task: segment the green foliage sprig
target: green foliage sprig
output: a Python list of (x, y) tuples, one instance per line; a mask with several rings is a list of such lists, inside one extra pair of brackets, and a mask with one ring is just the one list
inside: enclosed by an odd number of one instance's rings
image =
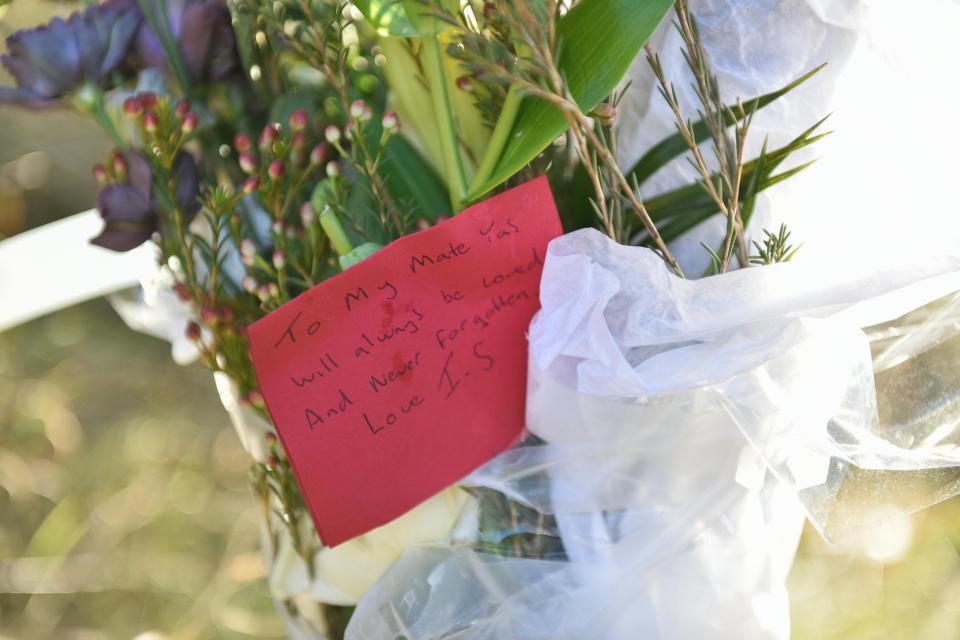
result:
[(757, 253), (749, 258), (751, 263), (759, 265), (769, 265), (784, 262), (789, 262), (796, 254), (802, 246), (793, 247), (789, 242), (790, 232), (785, 224), (781, 224), (777, 233), (773, 233), (768, 230), (764, 229), (765, 238), (762, 245), (756, 241), (752, 242)]
[[(693, 86), (699, 102), (701, 119), (695, 124), (685, 117), (673, 86), (666, 78), (658, 55), (647, 45), (646, 59), (657, 80), (659, 92), (673, 113), (679, 136), (691, 154), (689, 161), (700, 176), (699, 184), (712, 202), (709, 210), (721, 212), (726, 221), (726, 231), (719, 250), (704, 245), (711, 259), (712, 273), (726, 273), (735, 254), (741, 267), (754, 264), (747, 252), (744, 236), (745, 222), (752, 210), (757, 192), (806, 168), (809, 163), (774, 178), (769, 173), (762, 175), (765, 166), (775, 167), (793, 152), (823, 137), (811, 135), (820, 122), (795, 141), (777, 152), (777, 158), (772, 164), (766, 154), (766, 144), (758, 159), (748, 162), (745, 158), (746, 142), (751, 123), (757, 110), (793, 89), (822, 68), (817, 68), (778, 92), (755, 98), (746, 104), (739, 100), (730, 107), (721, 101), (719, 84), (709, 65), (696, 24), (685, 0), (677, 0), (675, 4), (675, 26), (684, 44), (683, 55), (695, 81)], [(701, 151), (699, 138), (705, 131), (709, 136), (718, 170), (712, 171)], [(639, 162), (637, 171), (649, 176), (657, 168), (647, 163), (650, 154)], [(660, 167), (673, 155), (664, 152), (671, 143), (666, 141), (652, 150), (662, 155)], [(693, 228), (689, 220), (679, 221), (683, 230)], [(674, 205), (679, 204), (673, 194), (668, 194)], [(728, 133), (728, 127), (733, 127), (733, 138)]]

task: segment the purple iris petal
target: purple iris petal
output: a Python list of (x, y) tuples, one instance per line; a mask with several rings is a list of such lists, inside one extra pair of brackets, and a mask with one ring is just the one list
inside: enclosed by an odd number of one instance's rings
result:
[(131, 183), (105, 186), (98, 195), (98, 208), (105, 223), (103, 231), (95, 238), (90, 241), (94, 244), (117, 251), (128, 251), (138, 246), (151, 237), (157, 226), (157, 218), (148, 199)]
[(99, 193), (97, 199), (98, 210), (105, 222), (110, 223), (116, 222), (121, 223), (147, 225), (155, 227), (156, 217), (150, 201), (130, 183), (109, 185), (103, 188)]
[[(165, 2), (171, 31), (177, 43), (188, 74), (195, 81), (209, 80), (214, 81), (223, 79), (240, 68), (230, 13), (224, 0), (153, 0), (154, 3)], [(166, 68), (168, 62), (164, 50), (149, 24), (145, 20), (136, 37), (136, 49), (144, 64), (151, 67)]]
[(88, 8), (82, 13), (74, 13), (66, 20), (55, 18), (47, 25), (14, 33), (6, 41), (7, 54), (0, 57), (0, 62), (15, 78), (18, 88), (0, 91), (0, 102), (30, 105), (46, 105), (85, 84), (100, 86), (105, 77), (119, 65), (127, 53), (142, 16), (128, 0), (113, 0)]
[(98, 6), (100, 11), (123, 17), (122, 19), (110, 20), (101, 19), (82, 20), (80, 15), (74, 14), (69, 21), (76, 21), (77, 44), (81, 53), (83, 71), (87, 78), (103, 78), (120, 64), (126, 56), (142, 18), (138, 8), (129, 0), (113, 0)]
[(193, 157), (187, 153), (181, 153), (176, 158), (172, 168), (176, 189), (177, 203), (181, 210), (187, 217), (188, 221), (193, 219), (201, 205), (198, 199), (200, 194), (199, 183), (199, 175), (197, 165)]
[(109, 46), (110, 30), (108, 25), (103, 25), (90, 21), (84, 21), (79, 14), (73, 14), (68, 20), (67, 24), (73, 35), (73, 42), (77, 49), (82, 75), (87, 78), (102, 78), (101, 67)]
[(45, 98), (39, 94), (28, 90), (16, 88), (4, 87), (0, 87), (0, 104), (10, 104), (37, 109), (53, 107), (60, 105), (57, 100)]
[(152, 189), (153, 183), (152, 168), (148, 158), (138, 153), (128, 152), (123, 154), (127, 168), (127, 184), (131, 185), (144, 199), (148, 203), (152, 201)]
[(223, 3), (209, 0), (205, 2), (195, 3), (185, 9), (181, 26), (181, 40), (183, 44), (185, 64), (193, 77), (200, 77), (205, 74), (212, 80), (222, 79), (238, 67), (236, 47), (229, 10)]
[(112, 224), (108, 223), (100, 234), (89, 242), (95, 245), (118, 252), (130, 251), (150, 239), (154, 229), (139, 225), (125, 225), (121, 223)]
[[(127, 182), (105, 186), (98, 194), (97, 205), (105, 224), (103, 231), (90, 242), (117, 251), (128, 251), (148, 240), (159, 227), (160, 214), (157, 203), (153, 196), (152, 170), (149, 161), (142, 155), (130, 152), (123, 155), (127, 166)], [(174, 160), (172, 171), (174, 177), (177, 203), (189, 222), (199, 209), (199, 177), (196, 163), (190, 154), (182, 153)]]
[(22, 88), (29, 89), (48, 97), (54, 97), (80, 84), (81, 79), (79, 54), (74, 35), (61, 18), (54, 18), (50, 23), (32, 30), (16, 32), (7, 39), (7, 50), (17, 64), (12, 63), (7, 66)]

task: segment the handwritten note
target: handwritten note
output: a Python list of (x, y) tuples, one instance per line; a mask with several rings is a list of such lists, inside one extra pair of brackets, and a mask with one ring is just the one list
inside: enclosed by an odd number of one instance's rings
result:
[(396, 241), (350, 269), (322, 283), (252, 325), (249, 333), (258, 381), (323, 543), (331, 547), (386, 523), (465, 476), (516, 441), (523, 427), (526, 374), (526, 329), (538, 306), (539, 281), (548, 242), (562, 232), (547, 180), (542, 177), (476, 205), (443, 224)]

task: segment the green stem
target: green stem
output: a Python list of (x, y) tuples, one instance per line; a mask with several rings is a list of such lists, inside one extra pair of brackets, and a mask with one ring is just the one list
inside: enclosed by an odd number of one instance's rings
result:
[(482, 159), (468, 191), (468, 201), (484, 194), (479, 192), (490, 177), (499, 161), (513, 128), (522, 101), (523, 95), (517, 85), (511, 85), (495, 127), (484, 153)]
[(463, 164), (458, 145), (458, 139), (444, 68), (439, 34), (423, 38), (423, 45), (427, 58), (427, 68), (435, 117), (438, 122), (440, 139), (445, 165), (449, 192), (454, 213), (459, 212), (463, 207), (463, 200), (467, 193), (467, 182)]
[(103, 130), (107, 133), (118, 149), (125, 151), (129, 150), (129, 145), (120, 135), (113, 121), (105, 110), (102, 92), (97, 94), (96, 98), (85, 108), (97, 121)]
[(191, 97), (191, 84), (182, 59), (179, 48), (171, 30), (168, 12), (165, 2), (161, 0), (156, 6), (160, 7), (156, 13), (154, 10), (154, 4), (152, 0), (137, 0), (139, 6), (147, 21), (150, 28), (160, 43), (185, 96)]
[(344, 256), (351, 252), (354, 248), (347, 235), (342, 225), (333, 210), (328, 207), (319, 215), (320, 224), (330, 241), (332, 246), (339, 256)]
[[(162, 187), (161, 192), (168, 213), (173, 212), (173, 225), (176, 233), (181, 255), (180, 255), (190, 287), (199, 289), (201, 284), (198, 279), (193, 253), (193, 248), (188, 239), (188, 232), (186, 219), (177, 203), (176, 194), (176, 188), (173, 176), (165, 166), (157, 179), (157, 186)], [(154, 189), (155, 194), (158, 189)]]

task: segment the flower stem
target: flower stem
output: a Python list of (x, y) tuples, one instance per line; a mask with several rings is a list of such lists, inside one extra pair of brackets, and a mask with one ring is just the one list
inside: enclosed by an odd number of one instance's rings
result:
[(517, 85), (511, 85), (500, 113), (495, 127), (476, 173), (473, 178), (468, 194), (468, 200), (483, 194), (478, 193), (492, 174), (502, 154), (513, 128), (523, 96)]
[(111, 139), (118, 149), (125, 151), (129, 150), (129, 145), (120, 135), (113, 121), (105, 109), (103, 97), (102, 93), (98, 92), (96, 96), (89, 104), (85, 105), (85, 109), (98, 123), (104, 131)]
[(320, 215), (320, 224), (338, 255), (343, 256), (347, 255), (354, 248), (336, 214), (328, 207)]
[(427, 58), (427, 67), (434, 110), (434, 114), (438, 121), (439, 135), (445, 163), (448, 188), (454, 213), (462, 209), (467, 190), (467, 183), (463, 164), (458, 147), (458, 139), (443, 64), (443, 59), (439, 34), (423, 38), (423, 45)]
[(147, 21), (150, 28), (160, 43), (185, 96), (191, 98), (191, 86), (189, 77), (184, 66), (181, 54), (175, 38), (172, 33), (166, 3), (162, 1), (154, 4), (152, 0), (136, 0)]

